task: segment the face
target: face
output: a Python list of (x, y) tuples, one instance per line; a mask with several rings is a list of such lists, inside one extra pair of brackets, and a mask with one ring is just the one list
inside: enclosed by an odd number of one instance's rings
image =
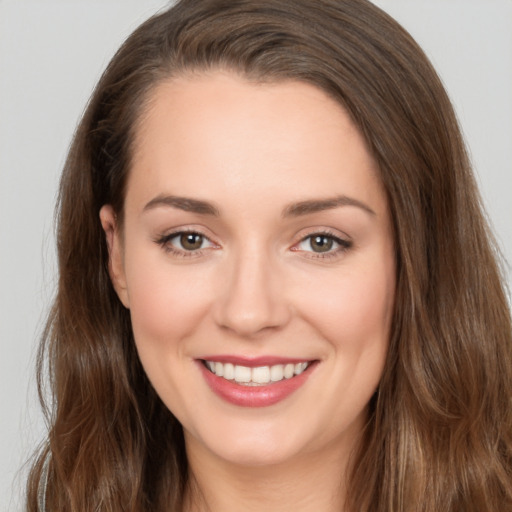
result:
[(380, 380), (387, 351), (395, 287), (394, 241), (386, 197), (379, 179), (377, 166), (346, 112), (319, 89), (303, 83), (254, 84), (229, 73), (213, 72), (199, 76), (176, 78), (158, 85), (139, 124), (126, 194), (123, 233), (118, 229), (112, 209), (105, 205), (100, 214), (111, 252), (111, 276), (122, 303), (129, 308), (139, 357), (156, 392), (183, 425), (188, 450), (247, 465), (273, 464), (334, 449), (347, 450), (355, 443), (365, 421), (367, 405)]

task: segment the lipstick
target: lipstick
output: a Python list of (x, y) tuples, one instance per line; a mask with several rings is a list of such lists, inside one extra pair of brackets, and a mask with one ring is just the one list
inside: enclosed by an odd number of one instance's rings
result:
[(202, 374), (206, 382), (214, 393), (224, 400), (235, 405), (245, 407), (263, 407), (275, 404), (285, 399), (303, 385), (309, 377), (316, 362), (302, 359), (271, 357), (245, 358), (225, 355), (227, 356), (209, 356), (197, 361)]

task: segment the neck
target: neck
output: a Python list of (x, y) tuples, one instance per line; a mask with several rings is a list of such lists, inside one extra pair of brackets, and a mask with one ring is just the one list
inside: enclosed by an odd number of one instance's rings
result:
[(189, 464), (189, 486), (186, 496), (184, 512), (231, 512), (243, 510), (249, 512), (264, 510), (268, 512), (287, 512), (291, 509), (295, 512), (343, 512), (346, 492), (346, 478), (349, 467), (350, 450), (340, 453), (338, 446), (326, 446), (322, 453), (302, 454), (292, 460), (277, 464), (260, 466), (249, 466), (234, 464), (217, 457), (202, 446), (196, 446), (191, 450), (188, 442), (187, 449)]

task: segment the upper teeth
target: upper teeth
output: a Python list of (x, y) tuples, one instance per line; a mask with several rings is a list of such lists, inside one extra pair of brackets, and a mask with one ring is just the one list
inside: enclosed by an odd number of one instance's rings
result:
[(205, 361), (206, 365), (212, 373), (228, 380), (233, 380), (238, 383), (248, 385), (256, 385), (267, 384), (291, 378), (302, 373), (308, 366), (308, 362), (281, 364), (271, 366), (249, 367), (227, 363), (209, 361)]

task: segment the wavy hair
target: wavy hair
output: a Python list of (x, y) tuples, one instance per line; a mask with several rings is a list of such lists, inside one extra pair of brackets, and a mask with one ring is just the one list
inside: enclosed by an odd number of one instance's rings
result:
[(375, 512), (472, 512), (512, 510), (512, 339), (510, 314), (494, 241), (483, 211), (453, 108), (439, 79), (423, 52), (403, 28), (368, 0), (180, 0), (175, 6), (147, 20), (130, 36), (111, 61), (96, 88), (76, 132), (61, 178), (57, 212), (59, 285), (39, 350), (38, 373), (41, 390), (47, 371), (52, 396), (48, 410), (49, 435), (33, 466), (28, 484), (27, 511), (38, 511), (38, 493), (44, 486), (47, 511), (180, 511), (187, 482), (187, 463), (181, 426), (155, 393), (143, 371), (135, 349), (128, 311), (123, 307), (113, 289), (108, 272), (108, 252), (99, 218), (100, 206), (111, 203), (122, 223), (123, 200), (136, 128), (152, 90), (162, 81), (184, 73), (223, 68), (259, 82), (300, 81), (315, 85), (341, 104), (359, 129), (380, 168), (380, 175), (388, 197), (396, 235), (397, 291), (389, 353), (379, 389), (369, 405), (369, 420), (350, 475), (348, 510)]

